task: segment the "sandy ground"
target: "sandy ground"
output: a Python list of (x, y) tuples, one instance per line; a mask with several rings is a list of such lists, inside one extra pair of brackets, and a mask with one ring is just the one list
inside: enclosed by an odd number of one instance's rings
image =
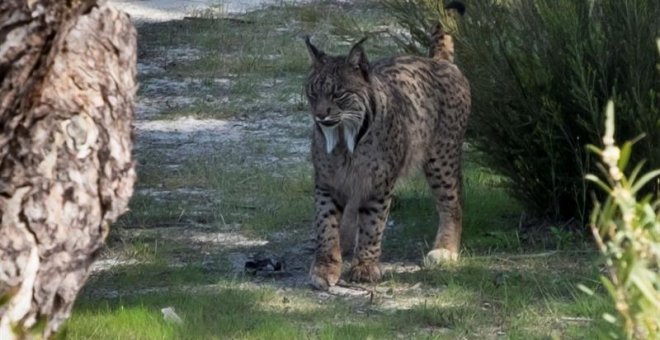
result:
[[(135, 136), (134, 153), (139, 163), (157, 162), (159, 166), (175, 171), (192, 160), (210, 158), (220, 155), (241, 159), (241, 164), (226, 166), (269, 167), (305, 163), (309, 153), (309, 121), (284, 110), (265, 110), (255, 113), (247, 112), (239, 116), (225, 119), (215, 119), (184, 116), (172, 120), (159, 115), (170, 107), (186, 107), (194, 105), (195, 101), (204, 100), (210, 105), (224, 105), (231, 99), (222, 93), (214, 96), (202, 95), (204, 87), (200, 79), (175, 77), (167, 73), (165, 65), (183, 60), (190, 61), (199, 58), (201, 52), (195, 48), (183, 47), (151, 54), (138, 60), (138, 77), (140, 81), (140, 90), (136, 99)], [(145, 233), (154, 233), (165, 239), (184, 241), (212, 257), (215, 251), (227, 252), (228, 259), (236, 273), (242, 273), (246, 262), (256, 250), (274, 247), (268, 242), (279, 242), (287, 237), (274, 235), (268, 240), (248, 237), (242, 234), (239, 226), (220, 231), (212, 230), (183, 216), (182, 222), (186, 226), (174, 228), (165, 224), (154, 226), (148, 230), (127, 229), (123, 231), (125, 238), (130, 239)], [(187, 15), (214, 5), (216, 1), (202, 0), (198, 1), (110, 0), (119, 8), (129, 13), (137, 24), (182, 19)], [(164, 189), (138, 186), (136, 192), (163, 202), (168, 201), (192, 199), (211, 202), (220, 195), (216, 192), (192, 188), (178, 189)], [(306, 248), (302, 246), (279, 255), (296, 260), (289, 261), (288, 277), (280, 283), (293, 286), (305, 284), (308, 254)], [(93, 266), (92, 271), (96, 273), (106, 271), (118, 266), (139, 265), (139, 261), (126, 258), (119, 252), (109, 249)], [(240, 1), (224, 1), (223, 8), (232, 13), (247, 11), (268, 4), (279, 4), (283, 1), (252, 0)], [(229, 87), (234, 80), (229, 78), (212, 79), (215, 86), (221, 89)], [(253, 149), (257, 145), (262, 145), (263, 151), (257, 154)], [(212, 208), (205, 206), (199, 206), (200, 210)], [(192, 211), (186, 214), (194, 215)]]
[(181, 19), (185, 16), (196, 11), (203, 11), (211, 8), (215, 11), (226, 14), (233, 14), (246, 12), (266, 5), (281, 4), (288, 2), (304, 2), (302, 1), (270, 0), (109, 0), (118, 8), (130, 14), (134, 21), (138, 22), (154, 22)]

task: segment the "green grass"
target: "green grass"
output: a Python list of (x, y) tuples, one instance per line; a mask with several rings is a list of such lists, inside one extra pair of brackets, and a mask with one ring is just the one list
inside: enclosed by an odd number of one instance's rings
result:
[[(239, 21), (202, 13), (200, 18), (142, 25), (139, 31), (140, 55), (145, 58), (158, 58), (168, 54), (183, 55), (182, 59), (169, 62), (163, 67), (163, 73), (176, 80), (192, 78), (201, 79), (203, 85), (181, 90), (192, 97), (199, 97), (193, 105), (177, 106), (159, 114), (157, 118), (174, 118), (184, 116), (192, 116), (206, 118), (225, 118), (235, 116), (250, 106), (258, 105), (261, 110), (272, 109), (289, 109), (300, 110), (306, 108), (300, 95), (302, 78), (308, 71), (309, 61), (302, 37), (310, 34), (331, 53), (346, 53), (347, 45), (342, 41), (347, 38), (347, 32), (356, 30), (351, 25), (361, 23), (362, 31), (372, 31), (373, 27), (388, 20), (382, 13), (358, 6), (347, 9), (328, 3), (307, 5), (288, 5), (281, 7), (271, 7), (241, 16)], [(372, 58), (393, 52), (381, 39), (374, 38), (368, 49)], [(229, 103), (221, 105), (207, 103), (203, 97), (208, 95), (213, 96), (229, 95), (231, 99)], [(221, 88), (213, 85), (213, 79), (230, 79), (229, 84)], [(159, 74), (149, 74), (140, 79), (147, 82)], [(289, 98), (300, 98), (296, 104), (285, 104)], [(273, 97), (280, 100), (272, 102)]]
[[(324, 339), (405, 337), (450, 339), (458, 337), (476, 338), (489, 337), (499, 332), (507, 338), (518, 339), (542, 338), (552, 334), (573, 338), (589, 338), (596, 322), (571, 320), (597, 320), (607, 306), (595, 299), (587, 297), (576, 288), (577, 282), (596, 288), (597, 269), (590, 252), (561, 251), (526, 257), (526, 253), (549, 250), (503, 241), (490, 235), (508, 235), (517, 228), (518, 206), (509, 199), (498, 179), (469, 162), (466, 171), (466, 217), (463, 259), (454, 265), (408, 273), (387, 275), (373, 298), (348, 299), (338, 298), (323, 300), (306, 286), (283, 291), (276, 286), (254, 284), (252, 277), (234, 273), (224, 258), (228, 252), (218, 249), (210, 256), (217, 261), (209, 267), (193, 245), (169, 240), (161, 234), (144, 232), (143, 237), (131, 239), (121, 248), (136, 249), (150, 262), (117, 267), (92, 277), (67, 327), (67, 338), (100, 338), (206, 339), (319, 338)], [(194, 161), (196, 165), (169, 178), (165, 186), (210, 188), (219, 191), (222, 203), (214, 208), (225, 217), (207, 222), (209, 228), (221, 230), (223, 224), (240, 223), (243, 234), (268, 236), (283, 231), (305, 234), (311, 223), (312, 212), (310, 171), (308, 167), (287, 169), (286, 176), (263, 170), (227, 170), (220, 159), (206, 161)], [(393, 217), (399, 227), (386, 231), (384, 259), (419, 261), (426, 250), (423, 240), (432, 240), (437, 226), (433, 203), (422, 178), (414, 177), (403, 182), (396, 190)], [(185, 323), (181, 326), (164, 323), (159, 309), (173, 305)], [(294, 237), (274, 248), (297, 246)], [(98, 297), (99, 292), (119, 291), (113, 298)], [(401, 308), (387, 306), (392, 301), (407, 307)], [(179, 263), (183, 259), (183, 266), (171, 266), (172, 262)], [(142, 333), (130, 333), (137, 326)], [(395, 293), (385, 293), (390, 287)]]
[[(230, 279), (222, 278), (207, 287), (202, 275), (191, 275), (185, 269), (173, 277), (190, 279), (185, 281), (159, 276), (171, 286), (169, 290), (104, 299), (85, 296), (80, 300), (66, 330), (67, 338), (85, 338), (114, 339), (121, 338), (178, 339), (239, 338), (243, 339), (280, 338), (394, 338), (398, 335), (406, 337), (451, 339), (457, 337), (480, 338), (500, 332), (508, 338), (544, 338), (555, 330), (571, 338), (589, 338), (594, 323), (572, 323), (562, 318), (581, 318), (596, 319), (606, 306), (577, 292), (574, 283), (584, 279), (581, 269), (575, 268), (567, 273), (563, 265), (571, 260), (562, 255), (545, 260), (523, 260), (518, 268), (510, 269), (497, 262), (480, 259), (464, 259), (457, 265), (440, 270), (426, 270), (410, 274), (395, 274), (380, 286), (397, 288), (420, 282), (422, 294), (405, 291), (392, 299), (384, 293), (376, 293), (374, 298), (319, 300), (314, 293), (305, 288), (286, 291), (252, 284), (246, 278)], [(183, 325), (171, 325), (162, 320), (159, 309), (173, 306), (184, 321)], [(394, 309), (386, 306), (391, 299), (403, 300), (415, 298), (419, 300), (412, 308)], [(144, 267), (143, 279), (148, 280), (159, 271), (152, 267)], [(143, 285), (136, 285), (133, 290), (140, 290)]]
[[(241, 224), (244, 231), (252, 231), (264, 233), (271, 232), (280, 228), (300, 227), (307, 224), (312, 210), (312, 192), (310, 166), (306, 164), (293, 167), (269, 167), (265, 168), (243, 167), (240, 159), (225, 156), (216, 157), (193, 158), (178, 169), (172, 172), (157, 166), (142, 168), (150, 175), (144, 176), (140, 186), (147, 187), (157, 186), (160, 190), (171, 189), (196, 189), (209, 191), (213, 198), (188, 196), (185, 201), (176, 198), (172, 201), (157, 200), (148, 196), (138, 195), (133, 198), (130, 204), (131, 211), (119, 221), (120, 225), (130, 225), (138, 227), (178, 225), (183, 220), (190, 218), (193, 214), (196, 221), (219, 227), (235, 223)], [(256, 153), (273, 154), (272, 146), (255, 143), (249, 147)]]
[[(101, 303), (81, 303), (78, 307), (79, 313), (72, 318), (67, 327), (67, 337), (72, 339), (85, 338), (92, 334), (98, 339), (136, 338), (145, 339), (161, 339), (165, 338), (188, 339), (222, 339), (231, 338), (254, 339), (288, 339), (305, 337), (310, 334), (315, 334), (320, 338), (330, 339), (345, 336), (387, 334), (387, 330), (380, 329), (379, 324), (370, 322), (363, 324), (345, 322), (341, 320), (334, 321), (333, 317), (346, 312), (348, 306), (316, 306), (309, 298), (288, 294), (282, 295), (271, 289), (263, 288), (251, 289), (233, 288), (241, 285), (236, 282), (220, 284), (215, 290), (190, 294), (182, 292), (172, 292), (165, 294), (154, 294), (147, 297), (129, 298)], [(184, 321), (181, 326), (164, 323), (160, 314), (160, 309), (168, 306), (176, 306), (176, 312)], [(106, 326), (111, 326), (118, 323), (123, 323), (110, 334), (103, 332)]]
[[(405, 273), (387, 273), (381, 284), (367, 287), (374, 294), (349, 298), (320, 294), (306, 286), (289, 284), (286, 278), (251, 276), (243, 273), (235, 255), (291, 254), (291, 272), (305, 273), (312, 255), (302, 249), (310, 235), (313, 213), (311, 165), (305, 159), (296, 164), (282, 164), (276, 159), (287, 156), (288, 149), (267, 139), (243, 141), (237, 152), (229, 148), (199, 156), (189, 156), (177, 167), (162, 167), (163, 159), (169, 159), (169, 150), (139, 149), (139, 190), (130, 203), (131, 210), (116, 223), (105, 252), (122, 260), (137, 260), (93, 274), (79, 297), (71, 318), (60, 336), (69, 339), (376, 339), (405, 338), (438, 339), (495, 339), (589, 338), (607, 305), (576, 290), (579, 282), (602, 294), (593, 253), (581, 243), (579, 237), (557, 226), (555, 234), (530, 234), (520, 226), (522, 210), (507, 194), (504, 181), (478, 165), (479, 155), (471, 152), (466, 155), (462, 258), (457, 264)], [(275, 110), (298, 116), (305, 107), (300, 88), (309, 63), (299, 35), (310, 32), (329, 52), (343, 52), (347, 47), (340, 42), (357, 27), (367, 33), (389, 20), (364, 2), (345, 8), (328, 1), (307, 5), (268, 8), (242, 16), (244, 24), (203, 15), (201, 19), (142, 25), (139, 30), (141, 57), (149, 59), (173, 49), (195, 49), (199, 55), (163, 67), (162, 73), (142, 77), (148, 82), (162, 77), (201, 80), (180, 90), (197, 98), (191, 105), (176, 106), (158, 114), (158, 119), (185, 116), (221, 119)], [(434, 239), (438, 223), (434, 203), (423, 177), (418, 174), (397, 184), (391, 215), (394, 225), (385, 231), (383, 261), (418, 264)], [(229, 243), (193, 242), (185, 232), (203, 235), (231, 234), (266, 243), (243, 246)], [(374, 39), (369, 48), (370, 57), (389, 53), (390, 41)], [(173, 306), (184, 321), (180, 326), (164, 321), (160, 309)], [(308, 130), (286, 129), (287, 122), (272, 122), (294, 137), (306, 137)], [(207, 96), (226, 96), (230, 99), (223, 105), (206, 101)], [(215, 78), (230, 79), (219, 85)]]

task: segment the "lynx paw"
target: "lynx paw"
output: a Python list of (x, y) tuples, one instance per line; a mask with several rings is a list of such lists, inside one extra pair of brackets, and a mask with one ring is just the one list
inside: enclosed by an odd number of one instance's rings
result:
[(367, 282), (372, 283), (380, 281), (382, 274), (381, 269), (378, 263), (359, 263), (353, 265), (350, 272), (350, 280), (358, 282)]
[(341, 273), (341, 263), (337, 264), (313, 264), (310, 273), (310, 280), (313, 287), (317, 289), (326, 291), (337, 283), (340, 277)]
[(424, 264), (427, 266), (436, 266), (445, 263), (454, 262), (458, 260), (458, 253), (446, 249), (440, 248), (442, 249), (434, 249), (428, 253), (425, 259)]

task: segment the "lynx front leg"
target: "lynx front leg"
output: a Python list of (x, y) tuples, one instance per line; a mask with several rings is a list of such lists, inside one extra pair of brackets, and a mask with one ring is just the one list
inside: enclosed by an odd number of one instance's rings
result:
[(431, 187), (435, 197), (437, 210), (439, 217), (439, 226), (433, 248), (427, 255), (427, 260), (433, 265), (457, 260), (459, 252), (462, 224), (461, 192), (462, 184), (461, 161), (461, 151), (460, 146), (456, 146), (452, 143), (448, 143), (429, 159), (424, 168), (428, 183)]
[(333, 199), (328, 191), (317, 188), (315, 191), (315, 216), (316, 248), (315, 255), (310, 272), (311, 283), (316, 288), (322, 290), (326, 290), (337, 283), (341, 274), (342, 262), (339, 233), (339, 223), (341, 219), (342, 210), (338, 203)]
[(355, 256), (353, 260), (350, 275), (350, 279), (354, 281), (365, 282), (376, 282), (380, 280), (382, 275), (379, 260), (381, 252), (381, 241), (385, 225), (389, 210), (391, 200), (390, 197), (371, 200), (362, 205), (358, 210), (359, 218), (359, 223), (358, 244)]

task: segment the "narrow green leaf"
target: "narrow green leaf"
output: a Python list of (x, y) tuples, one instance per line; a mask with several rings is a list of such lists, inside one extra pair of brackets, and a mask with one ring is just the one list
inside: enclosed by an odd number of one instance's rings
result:
[(605, 183), (596, 176), (591, 174), (587, 174), (586, 176), (585, 174), (585, 179), (590, 181), (596, 184), (602, 189), (606, 192), (611, 192), (611, 188)]
[(642, 208), (643, 213), (641, 213), (640, 224), (643, 226), (652, 226), (655, 221), (658, 221), (658, 217), (650, 204), (646, 203)]
[(641, 160), (636, 166), (628, 177), (630, 183), (634, 183), (641, 170), (646, 162), (645, 160)]
[(645, 133), (644, 133), (642, 133), (636, 137), (632, 140), (629, 142), (632, 143), (633, 145), (647, 136), (646, 135)]
[(603, 276), (601, 277), (601, 281), (611, 297), (616, 298), (616, 289), (612, 283), (607, 277)]
[(633, 143), (629, 141), (628, 141), (621, 147), (619, 160), (617, 165), (621, 172), (624, 172), (630, 158)]
[(591, 296), (594, 294), (594, 291), (582, 284), (577, 284), (577, 288), (588, 295)]
[(638, 191), (647, 183), (656, 177), (660, 176), (660, 169), (656, 169), (656, 170), (649, 172), (644, 175), (632, 186), (631, 191), (633, 195)]
[[(660, 302), (656, 296), (658, 293), (651, 284), (649, 279), (645, 277), (641, 277), (640, 275), (636, 275), (637, 273), (630, 275), (631, 280), (644, 296), (645, 298), (655, 306), (655, 308), (660, 309)], [(644, 272), (647, 268), (643, 268)]]
[(603, 315), (602, 316), (604, 320), (610, 323), (615, 324), (617, 320), (616, 317), (608, 313), (603, 313)]
[(585, 146), (588, 151), (592, 151), (591, 152), (600, 156), (602, 156), (602, 150), (594, 145), (589, 144)]

